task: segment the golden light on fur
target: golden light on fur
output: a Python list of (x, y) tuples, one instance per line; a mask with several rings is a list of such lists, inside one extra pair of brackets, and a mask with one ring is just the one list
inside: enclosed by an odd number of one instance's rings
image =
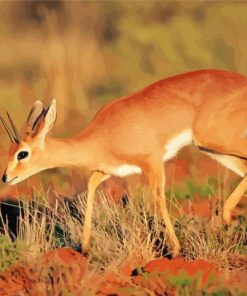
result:
[[(226, 221), (230, 221), (231, 213), (247, 187), (247, 177), (245, 177), (247, 170), (247, 141), (244, 136), (247, 126), (247, 99), (247, 78), (239, 74), (218, 70), (203, 70), (182, 74), (159, 81), (134, 94), (113, 101), (101, 109), (89, 125), (77, 135), (68, 139), (61, 139), (46, 137), (56, 121), (56, 101), (53, 99), (48, 109), (44, 109), (42, 101), (35, 101), (27, 120), (25, 137), (19, 141), (13, 141), (10, 149), (8, 166), (3, 178), (4, 183), (15, 184), (40, 171), (51, 168), (69, 166), (84, 167), (94, 172), (88, 182), (88, 197), (86, 209), (82, 242), (84, 251), (88, 249), (91, 230), (91, 221), (95, 191), (98, 186), (112, 175), (123, 176), (135, 173), (144, 173), (149, 181), (153, 194), (154, 201), (157, 205), (165, 222), (168, 235), (172, 244), (174, 257), (179, 254), (180, 246), (168, 213), (164, 191), (165, 181), (164, 162), (175, 156), (182, 147), (193, 143), (215, 159), (244, 178), (225, 203), (223, 216)], [(5, 127), (8, 133), (12, 139), (14, 134)]]

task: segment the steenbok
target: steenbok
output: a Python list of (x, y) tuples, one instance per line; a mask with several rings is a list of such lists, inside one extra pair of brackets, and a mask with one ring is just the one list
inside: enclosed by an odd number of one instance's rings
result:
[(230, 222), (231, 212), (237, 204), (247, 187), (247, 138), (247, 78), (239, 74), (218, 70), (203, 70), (183, 74), (161, 80), (131, 95), (113, 101), (101, 109), (89, 125), (77, 135), (68, 139), (62, 139), (46, 137), (56, 121), (56, 101), (52, 100), (50, 105), (46, 110), (40, 100), (35, 102), (27, 119), (26, 132), (22, 139), (9, 115), (9, 125), (1, 118), (3, 124), (12, 142), (10, 149), (8, 165), (2, 177), (4, 183), (15, 184), (40, 171), (56, 167), (85, 167), (93, 172), (88, 183), (88, 196), (85, 217), (82, 244), (84, 251), (88, 251), (91, 228), (91, 220), (95, 191), (98, 186), (112, 175), (121, 176), (138, 173), (144, 173), (149, 181), (154, 201), (157, 205), (164, 220), (174, 256), (179, 254), (180, 246), (171, 222), (167, 208), (164, 192), (165, 181), (164, 162), (174, 157), (183, 146), (193, 144), (228, 168), (244, 178), (225, 203), (223, 213), (223, 217), (226, 222)]

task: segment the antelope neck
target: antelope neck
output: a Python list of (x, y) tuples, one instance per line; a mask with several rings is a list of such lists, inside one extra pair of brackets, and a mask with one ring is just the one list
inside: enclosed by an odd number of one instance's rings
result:
[(72, 138), (65, 139), (53, 138), (46, 138), (45, 149), (46, 160), (48, 163), (50, 168), (61, 167), (85, 167), (90, 168), (92, 164), (93, 159), (92, 158), (92, 149), (93, 147), (91, 143), (82, 141), (79, 142)]

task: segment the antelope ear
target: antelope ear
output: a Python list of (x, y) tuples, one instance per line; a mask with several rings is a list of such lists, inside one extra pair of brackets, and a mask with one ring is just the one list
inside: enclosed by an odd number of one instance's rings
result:
[(35, 133), (35, 130), (38, 124), (42, 119), (44, 114), (45, 114), (45, 110), (43, 106), (43, 102), (39, 101), (41, 100), (36, 100), (32, 107), (27, 119), (26, 126), (26, 134), (31, 135)]
[(37, 126), (35, 130), (35, 136), (37, 136), (44, 139), (50, 130), (51, 130), (55, 123), (57, 115), (56, 114), (56, 101), (57, 100), (53, 99), (50, 105), (46, 111), (45, 110), (41, 117), (42, 117), (42, 120), (39, 120)]

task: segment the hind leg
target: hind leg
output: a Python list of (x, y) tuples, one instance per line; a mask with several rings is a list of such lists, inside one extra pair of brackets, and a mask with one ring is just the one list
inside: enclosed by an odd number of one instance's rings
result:
[(223, 165), (237, 174), (243, 178), (239, 184), (225, 202), (223, 210), (223, 219), (226, 223), (230, 223), (231, 217), (232, 212), (236, 206), (239, 202), (242, 196), (247, 189), (247, 161), (233, 156), (226, 155), (215, 153), (205, 153), (208, 155), (212, 158), (216, 160)]
[(227, 156), (222, 155), (224, 156), (219, 156), (215, 157), (219, 162), (236, 173), (243, 178), (239, 184), (231, 194), (225, 202), (223, 210), (223, 219), (226, 223), (230, 223), (232, 213), (235, 208), (236, 207), (247, 188), (247, 179), (246, 175), (247, 171), (246, 161), (235, 157)]
[(242, 196), (247, 188), (247, 179), (246, 175), (247, 171), (246, 161), (232, 156), (229, 156), (216, 154), (206, 153), (212, 158), (217, 160), (217, 161), (243, 178), (242, 180), (226, 201), (223, 210), (223, 218), (226, 223), (230, 223), (231, 218), (231, 214), (234, 209), (239, 202)]
[(226, 223), (230, 223), (231, 219), (231, 216), (232, 212), (236, 206), (239, 202), (242, 196), (245, 192), (247, 188), (247, 175), (245, 175), (245, 176), (236, 188), (228, 198), (225, 203), (223, 210), (223, 218)]
[[(231, 158), (227, 165), (223, 163), (226, 166), (236, 172), (244, 178), (226, 201), (223, 212), (223, 217), (228, 223), (230, 220), (231, 213), (234, 208), (247, 188), (246, 170), (247, 156), (247, 139), (246, 135), (247, 123), (247, 117), (245, 116), (246, 110), (246, 104), (243, 104), (245, 100), (242, 96), (236, 97), (234, 102), (232, 94), (230, 94), (223, 99), (216, 97), (205, 101), (201, 106), (196, 115), (196, 117), (193, 123), (193, 138), (196, 145), (211, 149), (217, 153), (214, 155), (220, 155), (235, 156), (235, 158)], [(242, 103), (243, 107), (239, 108), (239, 103)]]

